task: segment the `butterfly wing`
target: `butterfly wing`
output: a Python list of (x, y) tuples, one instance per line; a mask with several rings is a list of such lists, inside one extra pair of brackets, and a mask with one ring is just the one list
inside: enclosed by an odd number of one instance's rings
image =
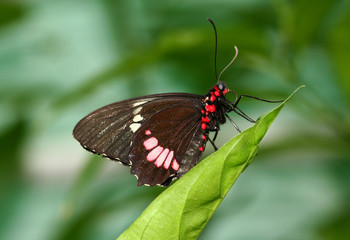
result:
[(197, 163), (202, 153), (199, 149), (203, 144), (204, 140), (202, 137), (200, 105), (191, 104), (191, 102), (181, 102), (163, 109), (152, 116), (138, 129), (133, 138), (133, 148), (130, 149), (129, 157), (132, 164), (131, 169), (131, 173), (135, 174), (138, 178), (138, 185), (148, 184), (152, 186), (156, 184), (163, 185), (168, 185), (173, 178), (179, 178)]
[(120, 162), (131, 167), (131, 172), (138, 177), (138, 185), (146, 184), (152, 186), (156, 184), (163, 185), (168, 185), (174, 177), (180, 177), (196, 164), (200, 157), (202, 152), (198, 150), (200, 146), (204, 145), (200, 127), (201, 121), (202, 96), (198, 95), (188, 94), (171, 93), (165, 94), (151, 95), (127, 100), (111, 104), (101, 108), (91, 113), (81, 120), (76, 126), (73, 131), (73, 135), (81, 144), (85, 148), (90, 151)]

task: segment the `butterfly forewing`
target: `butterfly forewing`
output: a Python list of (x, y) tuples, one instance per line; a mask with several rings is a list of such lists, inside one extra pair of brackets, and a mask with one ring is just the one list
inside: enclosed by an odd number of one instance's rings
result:
[(151, 102), (154, 98), (150, 96), (148, 96), (141, 98), (137, 98), (127, 101), (122, 101), (105, 106), (91, 113), (78, 122), (73, 131), (74, 137), (80, 142), (83, 147), (92, 152), (104, 155), (114, 160), (117, 160), (129, 166), (130, 164), (127, 154), (133, 134), (134, 133), (130, 127), (134, 123), (133, 120), (135, 113), (141, 109), (141, 105), (145, 105), (146, 103)]

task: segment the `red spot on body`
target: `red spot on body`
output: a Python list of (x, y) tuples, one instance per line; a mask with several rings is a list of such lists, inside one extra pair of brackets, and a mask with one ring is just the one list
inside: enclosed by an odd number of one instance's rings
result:
[(214, 89), (217, 91), (219, 91), (219, 89), (215, 84)]
[(204, 134), (202, 137), (203, 140), (207, 140), (207, 138)]
[(161, 153), (163, 151), (163, 147), (159, 146), (158, 146), (154, 149), (149, 153), (148, 154), (146, 158), (148, 162), (149, 160), (150, 162), (155, 160)]
[(204, 122), (203, 124), (202, 122), (201, 127), (203, 130), (206, 129), (207, 126)]
[(148, 139), (143, 142), (143, 144), (146, 149), (147, 150), (148, 150), (152, 149), (158, 145), (158, 140), (154, 137), (152, 137)]
[(175, 158), (172, 164), (172, 168), (176, 171), (179, 169), (179, 165), (177, 161), (176, 160)]
[(166, 169), (168, 169), (170, 165), (174, 155), (174, 151), (170, 151), (170, 152), (165, 160), (163, 167)]
[(206, 117), (202, 117), (202, 122), (209, 122), (209, 119), (207, 115)]
[(211, 94), (210, 101), (212, 101), (212, 102), (216, 100), (216, 98), (213, 94), (212, 96)]
[(203, 147), (200, 147), (199, 150), (203, 152), (204, 151)]
[(201, 113), (204, 114), (205, 112), (205, 110), (201, 110)]
[(216, 96), (220, 96), (220, 92), (219, 91), (215, 91), (214, 94)]
[(151, 131), (150, 130), (146, 130), (145, 133), (147, 135), (151, 135)]
[(228, 91), (228, 89), (226, 87), (223, 92), (223, 93), (225, 96)]
[(215, 105), (206, 105), (205, 107), (208, 112), (215, 112), (216, 110)]
[(155, 163), (156, 166), (159, 167), (162, 165), (163, 165), (164, 162), (169, 152), (169, 149), (165, 148), (167, 149), (164, 149), (160, 155), (158, 157)]

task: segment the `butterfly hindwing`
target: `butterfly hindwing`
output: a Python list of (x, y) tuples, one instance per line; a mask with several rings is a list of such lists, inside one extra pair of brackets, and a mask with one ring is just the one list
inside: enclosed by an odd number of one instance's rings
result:
[(148, 184), (152, 186), (156, 184), (161, 185), (166, 185), (170, 183), (172, 178), (180, 177), (198, 162), (201, 152), (198, 147), (203, 144), (202, 131), (200, 127), (201, 123), (201, 104), (193, 104), (193, 101), (184, 100), (161, 110), (150, 117), (135, 133), (130, 151), (129, 158), (132, 163), (131, 172), (138, 177), (138, 185)]

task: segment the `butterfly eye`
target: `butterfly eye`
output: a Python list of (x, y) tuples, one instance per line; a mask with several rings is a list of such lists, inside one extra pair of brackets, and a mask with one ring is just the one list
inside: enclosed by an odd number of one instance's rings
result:
[(217, 85), (217, 86), (220, 91), (224, 91), (225, 87), (226, 86), (222, 83), (220, 81)]

